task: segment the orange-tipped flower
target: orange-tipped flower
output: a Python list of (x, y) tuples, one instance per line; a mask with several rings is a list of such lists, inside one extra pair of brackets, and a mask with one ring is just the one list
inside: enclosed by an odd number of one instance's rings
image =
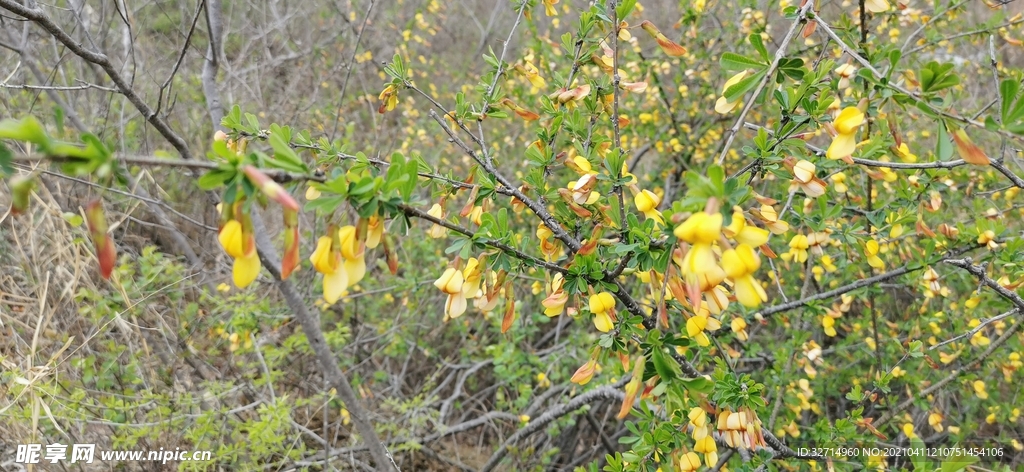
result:
[(101, 274), (104, 279), (109, 279), (116, 261), (116, 249), (113, 241), (107, 233), (108, 228), (104, 212), (101, 201), (97, 199), (90, 202), (86, 208), (86, 218), (88, 225), (89, 232), (95, 248)]
[(579, 385), (585, 385), (592, 379), (597, 367), (597, 362), (596, 357), (592, 357), (591, 359), (577, 370), (571, 378), (570, 381)]
[(522, 118), (527, 121), (533, 121), (538, 119), (541, 117), (539, 115), (520, 106), (510, 99), (505, 98), (501, 100), (501, 104), (508, 108)]
[(299, 205), (291, 195), (279, 184), (271, 179), (265, 174), (254, 166), (246, 165), (243, 169), (243, 171), (252, 183), (264, 193), (267, 197), (281, 205), (284, 209), (295, 211), (299, 211)]
[(378, 113), (382, 114), (395, 108), (398, 100), (397, 97), (398, 88), (393, 84), (388, 84), (385, 88), (379, 95), (379, 100), (381, 100), (381, 104), (378, 109)]
[(625, 387), (625, 397), (617, 417), (620, 420), (625, 418), (631, 410), (637, 394), (642, 383), (645, 361), (641, 354), (634, 363), (632, 377)]
[(299, 244), (300, 234), (299, 236), (298, 215), (296, 211), (285, 209), (283, 215), (284, 219), (285, 233), (284, 253), (282, 258), (281, 267), (281, 276), (282, 280), (286, 280), (298, 266), (300, 261)]
[(538, 69), (531, 63), (528, 62), (523, 64), (516, 64), (515, 69), (524, 75), (531, 84), (538, 89), (544, 90), (547, 86), (546, 80), (540, 75)]
[(506, 286), (506, 309), (503, 318), (501, 328), (501, 333), (506, 333), (512, 326), (515, 319), (515, 307), (514, 292), (510, 281)]
[(990, 160), (984, 152), (978, 146), (973, 143), (964, 130), (959, 129), (953, 132), (953, 137), (958, 153), (965, 162), (975, 165), (989, 165)]
[(659, 29), (655, 25), (649, 21), (645, 21), (640, 24), (642, 29), (655, 38), (658, 44), (666, 55), (673, 57), (679, 57), (685, 55), (687, 51), (684, 47), (674, 42), (661, 33)]

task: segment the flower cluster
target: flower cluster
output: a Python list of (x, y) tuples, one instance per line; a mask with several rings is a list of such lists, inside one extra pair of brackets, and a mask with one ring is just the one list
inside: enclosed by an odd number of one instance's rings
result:
[[(728, 295), (723, 283), (731, 285), (738, 301), (746, 307), (755, 307), (768, 299), (762, 285), (752, 276), (760, 266), (760, 259), (754, 248), (766, 245), (770, 231), (755, 226), (747, 221), (742, 210), (738, 207), (734, 209), (731, 223), (723, 229), (723, 215), (716, 211), (696, 212), (674, 230), (674, 234), (681, 242), (674, 255), (674, 259), (680, 270), (685, 289), (683, 293), (675, 295), (681, 300), (688, 300), (696, 315), (700, 312), (702, 295), (710, 313), (718, 315), (729, 305)], [(734, 248), (726, 237), (738, 244)]]

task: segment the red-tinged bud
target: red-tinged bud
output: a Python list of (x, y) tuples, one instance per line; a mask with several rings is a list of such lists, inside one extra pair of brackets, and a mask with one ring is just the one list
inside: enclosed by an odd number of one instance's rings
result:
[(98, 198), (88, 203), (86, 209), (86, 219), (91, 238), (94, 244), (100, 269), (101, 274), (104, 279), (109, 279), (116, 261), (116, 249), (112, 239), (107, 235), (108, 226), (106, 221), (102, 203)]
[(512, 283), (510, 282), (505, 286), (506, 308), (501, 327), (501, 332), (504, 334), (511, 328), (515, 319), (515, 300), (514, 300)]
[(899, 132), (898, 128), (898, 124), (893, 120), (889, 120), (887, 121), (891, 136), (894, 138), (895, 146), (898, 149), (903, 142), (901, 134)]
[(102, 245), (94, 243), (97, 251), (97, 257), (100, 269), (101, 275), (104, 279), (109, 279), (112, 274), (113, 269), (116, 263), (117, 256), (115, 244), (108, 234), (104, 234), (102, 238)]
[(625, 418), (631, 410), (634, 402), (642, 384), (642, 380), (644, 369), (644, 359), (642, 355), (635, 361), (631, 380), (627, 384), (625, 388), (625, 397), (617, 417), (620, 420)]
[(480, 186), (475, 186), (471, 189), (469, 197), (466, 203), (460, 212), (460, 217), (466, 217), (470, 215), (476, 205), (475, 206), (475, 201), (479, 191)]
[(807, 38), (815, 32), (817, 23), (812, 21), (806, 24), (802, 31), (802, 37)]
[(591, 237), (585, 241), (577, 253), (581, 255), (588, 255), (594, 252), (602, 235), (603, 231), (602, 225), (598, 224), (593, 228)]
[(584, 208), (575, 202), (572, 194), (568, 189), (560, 188), (558, 192), (559, 194), (568, 205), (573, 212), (582, 218), (588, 218), (592, 216), (592, 212)]
[(520, 106), (508, 98), (504, 98), (501, 102), (501, 104), (508, 108), (522, 118), (527, 121), (533, 121), (538, 119), (541, 117), (539, 115), (524, 108)]
[(596, 370), (597, 364), (596, 359), (591, 359), (586, 363), (578, 368), (570, 380), (573, 383), (584, 385), (591, 380)]
[(973, 143), (964, 130), (958, 129), (953, 134), (953, 139), (955, 142), (957, 150), (962, 159), (969, 164), (976, 165), (987, 165), (991, 162), (987, 156), (978, 146)]
[(299, 206), (296, 200), (279, 184), (271, 179), (265, 174), (254, 166), (246, 165), (243, 169), (243, 171), (252, 183), (264, 193), (267, 197), (281, 205), (283, 208), (295, 211), (299, 211)]
[(242, 229), (243, 244), (244, 256), (251, 256), (256, 251), (256, 247), (253, 224), (249, 213), (242, 211), (240, 205), (239, 208), (236, 212), (236, 217), (240, 221)]
[(678, 57), (685, 55), (687, 51), (685, 48), (669, 39), (663, 34), (660, 31), (654, 24), (649, 21), (643, 21), (640, 26), (643, 30), (656, 39), (659, 46), (667, 56)]
[(930, 238), (934, 238), (935, 234), (925, 223), (922, 219), (918, 219), (916, 223), (916, 230), (918, 235), (925, 236)]
[(384, 253), (390, 273), (393, 275), (397, 275), (398, 267), (398, 257), (396, 252), (392, 246), (389, 235), (385, 235), (382, 239)]
[(35, 184), (34, 173), (27, 175), (19, 175), (11, 178), (8, 184), (12, 193), (12, 201), (11, 214), (16, 216), (26, 211), (29, 205), (31, 193), (35, 188)]
[(623, 371), (627, 371), (631, 369), (630, 368), (631, 360), (626, 352), (618, 352), (617, 354), (619, 358)]
[(598, 240), (592, 238), (583, 242), (583, 243), (577, 253), (582, 256), (588, 255), (594, 252), (598, 244)]
[(499, 270), (496, 275), (495, 281), (488, 291), (486, 295), (488, 299), (494, 298), (499, 290), (504, 284), (508, 273), (504, 270)]
[(298, 266), (300, 261), (299, 246), (300, 241), (297, 212), (285, 209), (284, 214), (285, 236), (284, 253), (282, 258), (281, 273), (282, 280), (287, 279)]

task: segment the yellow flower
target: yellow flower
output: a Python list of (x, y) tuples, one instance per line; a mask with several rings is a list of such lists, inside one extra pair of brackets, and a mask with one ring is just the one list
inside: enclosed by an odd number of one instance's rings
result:
[(911, 153), (906, 143), (902, 143), (897, 147), (895, 149), (895, 153), (903, 162), (912, 163), (917, 162), (918, 158), (915, 154)]
[(237, 220), (232, 219), (225, 223), (218, 235), (218, 239), (221, 245), (227, 254), (233, 258), (237, 258), (244, 257), (246, 252), (242, 224)]
[(742, 342), (745, 342), (750, 338), (746, 330), (747, 326), (747, 322), (742, 318), (737, 316), (733, 318), (730, 324), (732, 330), (738, 339)]
[(736, 74), (726, 81), (723, 87), (723, 96), (716, 101), (715, 108), (716, 112), (723, 114), (728, 114), (740, 104), (740, 100), (738, 99), (732, 102), (727, 101), (724, 95), (729, 88), (743, 80), (747, 76), (747, 71), (745, 70)]
[(985, 382), (981, 380), (975, 380), (972, 385), (975, 392), (976, 397), (983, 400), (988, 398), (988, 394), (987, 394)]
[[(709, 467), (714, 467), (718, 463), (717, 446), (712, 435), (708, 435), (695, 442), (693, 452), (705, 454), (705, 464)], [(708, 428), (702, 428), (706, 430)]]
[(549, 17), (553, 16), (557, 16), (557, 11), (554, 6), (555, 4), (559, 3), (559, 0), (543, 0), (545, 8), (545, 14)]
[(880, 248), (878, 242), (874, 240), (869, 240), (865, 246), (865, 255), (870, 266), (877, 269), (883, 269), (885, 266), (883, 262), (878, 255)]
[(316, 248), (309, 259), (316, 271), (322, 274), (329, 274), (334, 272), (337, 267), (337, 253), (333, 252), (332, 247), (333, 241), (331, 237), (323, 236), (318, 239)]
[(715, 318), (711, 316), (709, 311), (703, 302), (701, 307), (698, 311), (696, 315), (688, 319), (686, 323), (686, 329), (688, 337), (695, 340), (699, 346), (705, 347), (710, 345), (710, 339), (704, 331), (717, 331), (721, 326), (720, 322)]
[(723, 229), (723, 233), (727, 236), (734, 239), (738, 243), (747, 244), (753, 247), (758, 247), (767, 243), (769, 235), (769, 231), (749, 224), (747, 223), (742, 211), (739, 207), (734, 207), (734, 211), (731, 224)]
[(469, 258), (463, 271), (464, 284), (463, 285), (463, 294), (468, 299), (472, 299), (479, 296), (482, 278), (482, 269), (477, 258)]
[(866, 10), (873, 13), (879, 13), (887, 11), (891, 8), (887, 0), (866, 0), (864, 5)]
[(703, 408), (699, 407), (694, 407), (688, 412), (689, 423), (693, 425), (695, 429), (704, 427), (707, 423), (707, 413)]
[(691, 244), (704, 244), (709, 245), (715, 242), (720, 237), (723, 220), (723, 216), (719, 213), (709, 214), (705, 212), (697, 212), (692, 215), (683, 223), (674, 229), (674, 233), (676, 237), (685, 241)]
[(317, 247), (309, 259), (316, 271), (324, 275), (323, 286), (323, 298), (330, 304), (335, 303), (344, 293), (349, 285), (349, 274), (347, 270), (338, 270), (339, 265), (342, 261), (341, 253), (333, 246), (333, 239), (328, 236), (318, 238)]
[(792, 259), (800, 263), (804, 263), (807, 259), (808, 255), (809, 241), (806, 235), (800, 234), (796, 234), (791, 240), (789, 244), (790, 249), (789, 253)]
[(848, 187), (845, 182), (847, 177), (845, 173), (841, 172), (837, 172), (830, 177), (833, 182), (833, 188), (837, 191), (835, 192), (843, 194), (848, 191)]
[(463, 292), (464, 278), (463, 272), (453, 267), (449, 267), (445, 271), (434, 283), (435, 287), (448, 295), (445, 305), (445, 319), (456, 318), (462, 315), (466, 310), (468, 305), (467, 300)]
[(615, 305), (615, 300), (612, 294), (608, 292), (601, 292), (590, 296), (589, 303), (590, 312), (595, 316), (593, 321), (597, 329), (602, 332), (608, 332), (612, 330), (614, 325), (611, 315)]
[(928, 422), (931, 427), (937, 432), (941, 432), (945, 429), (942, 424), (943, 419), (943, 415), (937, 412), (929, 413)]
[(546, 88), (547, 84), (545, 79), (539, 75), (538, 69), (530, 62), (525, 63), (520, 65), (516, 65), (516, 69), (526, 77), (534, 87), (542, 90)]
[(661, 201), (660, 197), (648, 190), (642, 190), (634, 196), (634, 202), (638, 210), (644, 214), (648, 219), (653, 219), (659, 223), (665, 223), (660, 213), (657, 209)]
[(835, 324), (835, 319), (831, 316), (825, 315), (822, 320), (822, 324), (824, 329), (825, 334), (830, 337), (834, 337), (838, 334), (834, 326)]
[(576, 383), (581, 386), (587, 384), (592, 379), (597, 367), (597, 363), (596, 359), (592, 357), (589, 361), (578, 369), (574, 374), (570, 380), (572, 383)]
[(542, 301), (542, 305), (545, 307), (544, 314), (549, 317), (554, 317), (559, 315), (564, 311), (564, 307), (569, 298), (567, 293), (561, 288), (564, 283), (564, 279), (561, 273), (556, 273), (551, 282), (550, 287), (550, 295)]
[(366, 248), (374, 248), (378, 246), (383, 236), (384, 230), (383, 219), (377, 215), (373, 215), (368, 219), (367, 226), (367, 238), (365, 244)]
[[(428, 231), (427, 235), (432, 238), (436, 239), (445, 237), (447, 234), (447, 228), (444, 227), (435, 223)], [(428, 215), (437, 219), (443, 219), (443, 210), (440, 204), (435, 204), (427, 211)]]
[(393, 84), (388, 84), (379, 95), (378, 99), (382, 101), (377, 113), (382, 113), (393, 110), (396, 106), (398, 101), (397, 96), (398, 88)]
[(236, 258), (234, 259), (233, 270), (233, 281), (237, 288), (244, 288), (251, 284), (257, 277), (261, 268), (261, 264), (257, 253), (254, 250), (250, 255)]
[(339, 229), (339, 237), (341, 253), (344, 260), (343, 267), (348, 277), (348, 285), (356, 285), (365, 275), (366, 270), (365, 255), (362, 244), (358, 241), (356, 227), (348, 225)]
[(812, 163), (806, 160), (801, 160), (795, 163), (792, 168), (794, 175), (794, 184), (802, 189), (807, 196), (813, 198), (823, 195), (825, 191), (826, 183), (816, 176), (816, 166)]
[(679, 470), (682, 472), (686, 472), (695, 471), (700, 468), (701, 463), (698, 454), (692, 451), (688, 452), (681, 457), (678, 462)]
[(851, 64), (847, 63), (839, 66), (833, 71), (840, 76), (839, 84), (838, 85), (840, 89), (845, 89), (849, 84), (849, 80), (852, 75), (856, 72), (857, 68)]
[(321, 192), (317, 189), (311, 186), (306, 188), (305, 197), (308, 201), (312, 201), (317, 199), (321, 196)]
[(748, 307), (756, 307), (761, 303), (767, 301), (767, 295), (760, 283), (752, 275), (760, 266), (760, 259), (751, 246), (744, 244), (739, 244), (736, 249), (730, 249), (723, 252), (721, 261), (726, 274), (733, 282), (737, 301)]
[(838, 159), (851, 156), (856, 147), (856, 133), (859, 127), (863, 124), (865, 116), (857, 107), (845, 107), (832, 124), (838, 134), (833, 140), (828, 149), (825, 155), (830, 159)]

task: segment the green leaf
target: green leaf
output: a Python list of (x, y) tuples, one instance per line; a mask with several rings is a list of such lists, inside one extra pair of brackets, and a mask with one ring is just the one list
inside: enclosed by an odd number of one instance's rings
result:
[(724, 52), (720, 59), (720, 65), (727, 70), (745, 70), (749, 68), (761, 69), (766, 67), (765, 63), (731, 52)]
[(756, 33), (749, 35), (748, 39), (752, 46), (757, 50), (759, 54), (762, 58), (764, 63), (770, 62), (770, 57), (768, 52), (763, 42), (761, 35)]
[(302, 160), (281, 134), (272, 132), (268, 140), (274, 150), (275, 166), (290, 171), (304, 173), (308, 170)]
[(941, 472), (958, 472), (975, 463), (979, 460), (976, 456), (966, 455), (963, 448), (953, 448), (956, 455), (950, 457), (943, 460), (940, 469)]
[(210, 190), (222, 186), (229, 180), (238, 174), (234, 169), (215, 169), (206, 173), (198, 179), (197, 183), (201, 189)]
[(1011, 121), (1008, 118), (1010, 114), (1011, 107), (1015, 100), (1020, 87), (1020, 84), (1015, 79), (1008, 79), (1001, 82), (999, 89), (1002, 100), (1000, 109), (1003, 122)]
[(936, 139), (936, 155), (940, 161), (947, 161), (953, 156), (953, 146), (951, 140), (944, 123), (940, 122), (938, 127), (938, 131)]
[(0, 142), (0, 176), (6, 176), (13, 175), (14, 171), (12, 165), (13, 159), (13, 155), (6, 145)]
[(670, 381), (681, 376), (681, 372), (675, 361), (667, 358), (662, 348), (656, 348), (651, 351), (652, 356), (651, 359), (657, 373), (665, 381)]
[(340, 195), (336, 196), (322, 196), (316, 200), (310, 201), (305, 205), (304, 210), (307, 211), (315, 211), (320, 210), (324, 213), (328, 213), (332, 212), (340, 206), (344, 201), (344, 197)]
[(915, 472), (920, 472), (931, 471), (926, 458), (925, 449), (925, 444), (920, 438), (915, 436), (910, 441), (910, 445), (916, 454), (911, 454), (911, 461), (914, 467)]
[(39, 145), (44, 154), (51, 148), (51, 140), (43, 128), (40, 122), (33, 117), (29, 116), (21, 120), (8, 119), (0, 121), (0, 139), (11, 139), (19, 141), (27, 141)]
[(71, 212), (64, 212), (61, 217), (69, 224), (73, 227), (76, 228), (82, 225), (84, 221), (81, 215)]
[(724, 96), (728, 102), (738, 101), (742, 96), (754, 88), (763, 77), (764, 73), (763, 72), (756, 73), (744, 79), (730, 87), (725, 91)]
[(690, 394), (699, 393), (710, 394), (714, 389), (714, 382), (703, 377), (696, 378), (690, 379), (683, 378), (679, 380)]
[(623, 0), (616, 8), (616, 16), (620, 21), (631, 13), (635, 7), (637, 0)]

